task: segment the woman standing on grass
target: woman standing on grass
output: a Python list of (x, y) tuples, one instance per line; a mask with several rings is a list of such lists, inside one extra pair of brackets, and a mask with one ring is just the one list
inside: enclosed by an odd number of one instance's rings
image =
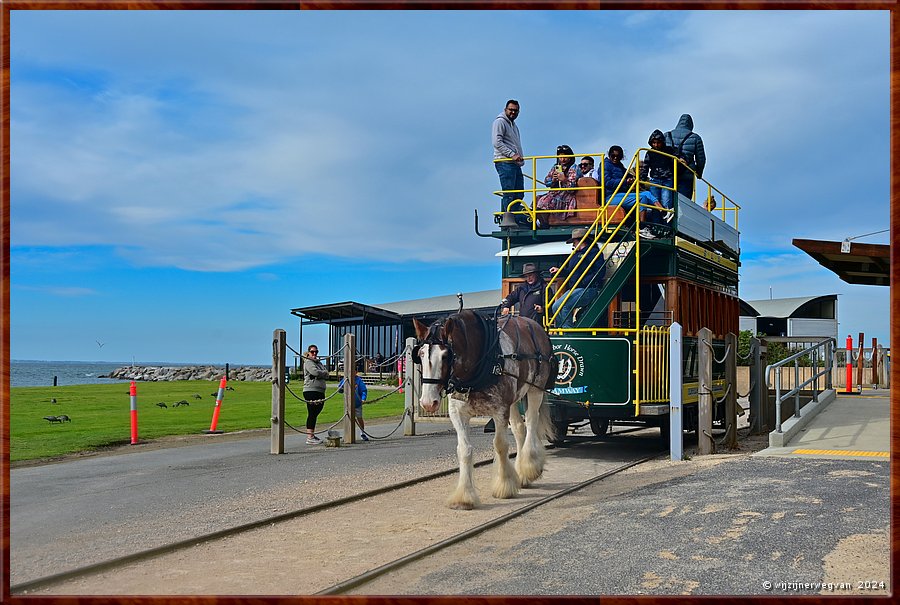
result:
[(315, 436), (315, 427), (317, 418), (324, 406), (326, 383), (328, 372), (318, 357), (318, 347), (310, 344), (303, 365), (304, 380), (303, 395), (307, 405), (308, 415), (306, 424), (307, 434), (306, 443), (310, 445), (321, 444), (322, 440)]

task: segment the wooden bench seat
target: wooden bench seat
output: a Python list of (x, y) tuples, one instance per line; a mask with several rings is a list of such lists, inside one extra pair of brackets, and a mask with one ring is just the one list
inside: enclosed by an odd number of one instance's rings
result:
[[(578, 189), (576, 193), (576, 209), (580, 211), (562, 220), (563, 213), (548, 213), (548, 224), (552, 226), (572, 225), (572, 226), (592, 224), (596, 218), (600, 203), (601, 189)], [(598, 182), (590, 177), (580, 177), (577, 182), (577, 187), (599, 187)], [(613, 213), (611, 224), (615, 224), (621, 221), (624, 215), (620, 208)]]

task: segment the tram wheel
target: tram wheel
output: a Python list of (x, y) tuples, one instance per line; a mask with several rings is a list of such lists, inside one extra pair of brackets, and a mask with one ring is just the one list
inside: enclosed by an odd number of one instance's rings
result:
[(608, 418), (591, 418), (590, 421), (591, 430), (595, 435), (600, 436), (604, 435), (609, 431), (610, 422)]
[(670, 429), (671, 425), (669, 416), (660, 422), (659, 429), (660, 433), (658, 439), (659, 445), (668, 451), (670, 448), (671, 440)]
[(553, 421), (553, 426), (555, 434), (553, 438), (549, 440), (552, 444), (557, 445), (564, 443), (568, 430), (568, 421)]

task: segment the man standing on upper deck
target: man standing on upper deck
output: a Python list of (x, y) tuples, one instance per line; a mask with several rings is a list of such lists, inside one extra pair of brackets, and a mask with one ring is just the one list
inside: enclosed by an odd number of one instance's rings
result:
[[(693, 121), (690, 114), (682, 114), (676, 127), (665, 134), (665, 144), (676, 149), (681, 157), (680, 163), (688, 167), (695, 172), (698, 177), (702, 177), (706, 161), (705, 151), (702, 139), (697, 133), (693, 132)], [(694, 182), (694, 174), (685, 170), (676, 170), (676, 187), (678, 192), (689, 198), (693, 198)]]
[(519, 114), (519, 102), (511, 99), (507, 101), (504, 112), (497, 116), (492, 125), (492, 139), (494, 164), (499, 176), (501, 189), (511, 193), (503, 193), (501, 211), (506, 211), (513, 200), (524, 198), (524, 178), (521, 167), (524, 163), (522, 146), (519, 131), (515, 121)]

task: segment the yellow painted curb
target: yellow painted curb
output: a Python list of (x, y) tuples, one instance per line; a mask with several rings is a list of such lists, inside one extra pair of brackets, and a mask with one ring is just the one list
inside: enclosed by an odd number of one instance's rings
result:
[(798, 449), (791, 452), (795, 454), (822, 455), (841, 455), (848, 456), (871, 457), (878, 457), (889, 458), (890, 453), (886, 452), (849, 451), (847, 450), (828, 450), (806, 449)]

